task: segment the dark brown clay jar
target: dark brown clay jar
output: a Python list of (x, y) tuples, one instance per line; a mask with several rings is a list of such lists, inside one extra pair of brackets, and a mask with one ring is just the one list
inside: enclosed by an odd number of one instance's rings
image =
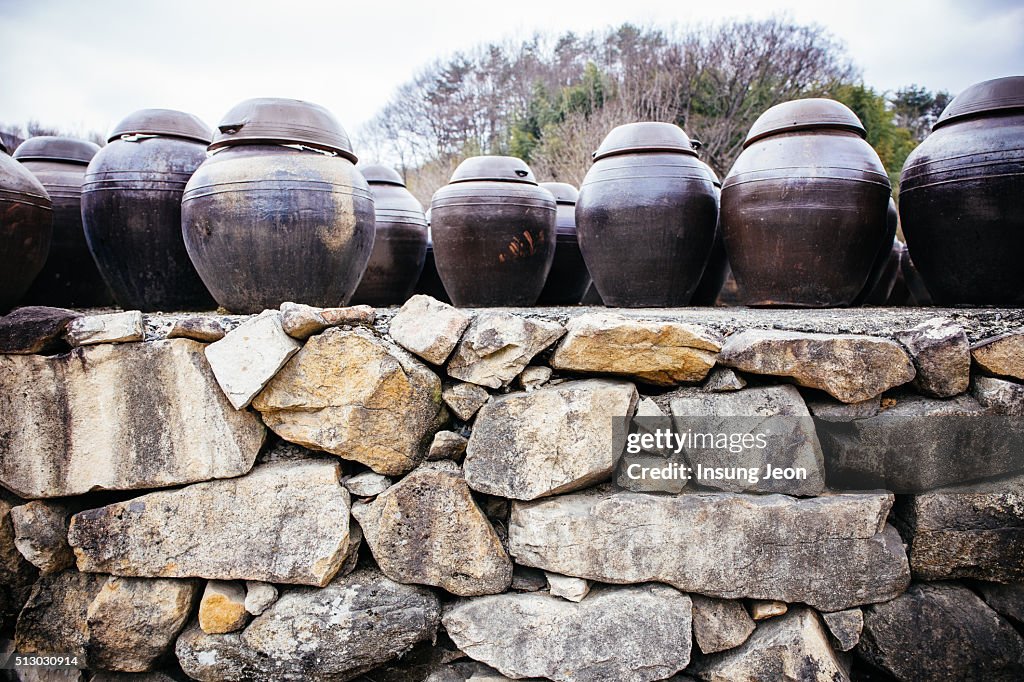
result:
[(460, 307), (527, 306), (535, 304), (544, 286), (555, 252), (556, 220), (556, 203), (550, 192), (538, 186), (529, 167), (521, 159), (499, 156), (480, 156), (467, 159), (456, 168), (449, 183), (434, 194), (431, 204), (433, 247), (437, 270), (446, 290), (455, 305)]
[(451, 303), (451, 300), (446, 291), (438, 273), (434, 256), (432, 235), (430, 227), (431, 213), (429, 207), (425, 214), (427, 221), (427, 244), (425, 253), (424, 266), (416, 285), (414, 293), (428, 295), (442, 302)]
[(240, 103), (226, 115), (210, 148), (216, 151), (195, 173), (186, 187), (182, 204), (182, 229), (186, 247), (198, 272), (219, 304), (234, 313), (256, 313), (288, 301), (324, 307), (347, 305), (367, 265), (374, 239), (374, 203), (368, 184), (354, 166), (355, 158), (343, 129), (330, 113), (318, 105), (294, 100), (263, 98)]
[(666, 123), (644, 122), (619, 126), (610, 132), (594, 155), (595, 162), (585, 177), (576, 208), (576, 220), (581, 250), (598, 291), (605, 304), (612, 307), (667, 307), (688, 305), (706, 266), (714, 240), (718, 209), (714, 187), (704, 165), (698, 160), (688, 137), (679, 127)]
[(579, 247), (575, 219), (575, 205), (579, 193), (575, 187), (566, 183), (541, 183), (541, 187), (551, 192), (556, 201), (556, 245), (554, 259), (544, 287), (538, 300), (539, 305), (575, 305), (580, 303), (592, 281)]
[(770, 108), (752, 126), (740, 155), (724, 181), (722, 191), (722, 224), (728, 258), (744, 304), (762, 306), (826, 307), (851, 305), (862, 290), (885, 241), (890, 184), (877, 154), (865, 140), (865, 130), (856, 115), (839, 101), (814, 98), (790, 101)]
[(27, 140), (18, 147), (14, 155), (45, 187), (53, 203), (53, 235), (46, 263), (23, 298), (24, 304), (64, 307), (99, 307), (113, 304), (113, 298), (97, 267), (86, 242), (81, 213), (81, 190), (87, 166), (101, 147), (93, 143), (68, 137), (38, 136)]
[(908, 156), (901, 175), (899, 213), (910, 254), (936, 304), (1024, 305), (1024, 213), (1021, 209), (1021, 198), (1024, 194), (1024, 75), (987, 81), (970, 86), (953, 99), (937, 121), (931, 134)]
[(853, 305), (885, 305), (899, 269), (899, 253), (896, 242), (896, 236), (898, 228), (898, 212), (894, 200), (890, 198), (887, 210), (887, 230), (883, 238), (882, 246), (877, 253), (867, 280), (861, 292), (855, 300)]
[(8, 154), (5, 146), (0, 141), (0, 262), (0, 312), (6, 312), (19, 302), (45, 263), (50, 248), (53, 214), (51, 201), (45, 188), (36, 177)]
[[(725, 250), (723, 234), (720, 226), (716, 225), (715, 237), (709, 259), (696, 290), (691, 298), (690, 305), (699, 306), (711, 306), (715, 305), (729, 272), (729, 265)], [(702, 162), (712, 181), (715, 190), (716, 200), (720, 207), (721, 187), (721, 180), (710, 166)]]
[(200, 310), (214, 308), (214, 302), (189, 259), (181, 235), (181, 200), (186, 183), (206, 157), (205, 149), (212, 135), (208, 127), (192, 115), (172, 110), (148, 109), (135, 112), (121, 121), (111, 133), (108, 144), (95, 155), (87, 168), (81, 195), (82, 220), (87, 243), (98, 268), (118, 304), (124, 308), (147, 311), (168, 310)]
[(422, 206), (406, 188), (401, 176), (392, 168), (376, 165), (362, 167), (357, 166), (367, 181), (374, 199), (375, 217), (375, 234), (372, 252), (362, 278), (352, 298), (352, 303), (379, 306), (401, 304), (411, 296), (424, 266), (427, 244), (427, 225)]

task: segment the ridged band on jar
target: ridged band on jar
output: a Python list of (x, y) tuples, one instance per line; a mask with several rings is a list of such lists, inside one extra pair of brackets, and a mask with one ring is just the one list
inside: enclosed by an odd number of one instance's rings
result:
[(711, 185), (710, 178), (695, 157), (676, 153), (665, 153), (657, 152), (632, 155), (617, 155), (599, 159), (589, 170), (583, 183), (589, 187), (604, 182), (635, 181), (653, 180), (660, 181), (675, 179), (704, 181)]
[(11, 190), (0, 188), (0, 201), (26, 205), (41, 208), (48, 210), (52, 210), (52, 203), (49, 196), (23, 190)]
[(109, 190), (161, 190), (182, 192), (191, 176), (191, 172), (171, 171), (164, 171), (156, 172), (133, 170), (105, 170), (97, 172), (91, 172), (87, 174), (82, 186), (82, 193)]
[(530, 208), (543, 208), (556, 212), (556, 205), (550, 193), (534, 185), (494, 181), (468, 181), (448, 185), (439, 189), (432, 199), (431, 206), (433, 210), (458, 206), (478, 206), (492, 204), (499, 204), (503, 206), (518, 206)]
[(387, 221), (397, 223), (406, 223), (421, 226), (425, 229), (428, 225), (422, 212), (398, 209), (376, 208), (375, 213), (378, 223)]
[(256, 191), (267, 191), (277, 193), (284, 191), (318, 192), (347, 195), (372, 201), (372, 194), (367, 190), (350, 184), (320, 180), (286, 180), (271, 178), (258, 178), (254, 179), (226, 181), (209, 184), (194, 184), (184, 192), (182, 203), (220, 194), (238, 193), (247, 194)]
[[(909, 156), (901, 174), (901, 193), (931, 186), (1004, 176), (1024, 175), (1024, 144), (1014, 145), (1012, 141), (1024, 139), (1010, 131), (1015, 127), (1024, 135), (1024, 114), (1011, 117), (1004, 117), (1002, 126), (992, 126), (992, 118), (981, 118), (966, 120), (955, 120), (933, 133), (925, 143)], [(950, 149), (943, 154), (943, 145), (949, 145)]]

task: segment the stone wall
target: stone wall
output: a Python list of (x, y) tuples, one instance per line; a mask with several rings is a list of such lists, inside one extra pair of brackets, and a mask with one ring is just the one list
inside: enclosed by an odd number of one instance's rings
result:
[[(7, 652), (77, 655), (87, 670), (53, 673), (46, 679), (101, 680), (559, 680), (1019, 680), (1024, 672), (1024, 311), (981, 309), (738, 310), (720, 309), (613, 311), (583, 308), (460, 310), (418, 295), (400, 309), (315, 309), (290, 303), (257, 316), (105, 314), (25, 307), (0, 320), (0, 632)], [(698, 417), (783, 434), (756, 462), (808, 470), (804, 479), (636, 480), (625, 464), (661, 466), (668, 455), (657, 448), (624, 452), (625, 439)], [(685, 463), (719, 466), (720, 454), (688, 449)], [(22, 669), (14, 679), (41, 679)]]

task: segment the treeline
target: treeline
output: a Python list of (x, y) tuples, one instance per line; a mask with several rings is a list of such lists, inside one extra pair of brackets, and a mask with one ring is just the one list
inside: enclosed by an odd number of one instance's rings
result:
[(9, 150), (13, 151), (19, 144), (29, 137), (42, 136), (68, 136), (91, 141), (101, 146), (106, 145), (106, 139), (104, 135), (96, 131), (83, 132), (77, 129), (68, 129), (43, 124), (39, 121), (33, 119), (24, 124), (0, 123), (0, 137)]
[(602, 138), (613, 126), (640, 119), (674, 122), (703, 143), (703, 159), (724, 176), (740, 152), (745, 134), (758, 115), (774, 104), (798, 97), (829, 96), (848, 104), (861, 117), (869, 131), (868, 138), (895, 181), (907, 155), (925, 135), (950, 96), (911, 85), (887, 96), (863, 84), (843, 45), (821, 27), (797, 25), (777, 18), (763, 21), (739, 21), (682, 30), (664, 30), (630, 25), (585, 35), (535, 36), (517, 43), (488, 44), (431, 65), (398, 89), (391, 100), (359, 134), (361, 156), (392, 160), (403, 170), (410, 188), (424, 204), (464, 157), (479, 154), (510, 154), (527, 160), (540, 179), (580, 183)]

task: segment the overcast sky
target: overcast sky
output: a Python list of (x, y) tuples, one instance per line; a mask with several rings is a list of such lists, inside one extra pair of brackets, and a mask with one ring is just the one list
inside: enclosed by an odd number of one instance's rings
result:
[(195, 113), (212, 125), (236, 102), (254, 96), (279, 96), (306, 99), (329, 107), (352, 134), (386, 102), (394, 89), (432, 61), (486, 41), (529, 36), (533, 32), (589, 31), (629, 21), (643, 25), (668, 26), (782, 14), (799, 23), (820, 23), (843, 41), (867, 84), (886, 91), (912, 83), (955, 92), (974, 82), (1024, 72), (1024, 3), (1020, 0), (809, 1), (709, 0), (693, 3), (680, 0), (431, 0), (405, 3), (384, 0), (356, 2), (181, 0), (118, 2), (110, 0), (0, 0), (0, 122), (22, 123), (32, 117), (50, 125), (105, 131), (124, 114), (142, 107), (175, 108)]

